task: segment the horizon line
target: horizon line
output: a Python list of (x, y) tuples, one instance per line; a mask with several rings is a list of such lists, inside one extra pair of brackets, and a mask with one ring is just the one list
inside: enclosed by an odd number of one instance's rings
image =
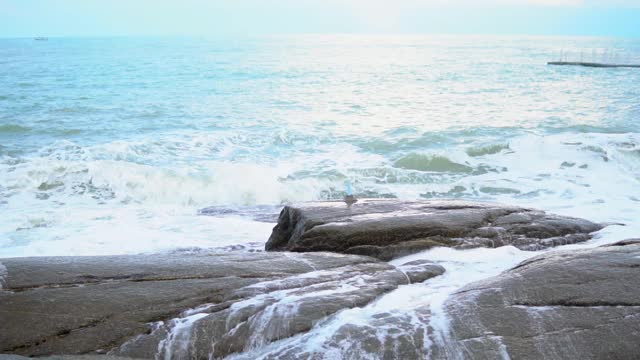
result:
[(277, 37), (314, 36), (369, 36), (392, 37), (408, 37), (412, 36), (416, 37), (435, 36), (464, 37), (485, 37), (489, 36), (494, 37), (523, 37), (546, 38), (599, 38), (640, 40), (640, 36), (630, 35), (607, 35), (585, 34), (546, 34), (524, 33), (458, 33), (418, 32), (414, 33), (408, 32), (314, 32), (289, 33), (265, 33), (261, 34), (253, 33), (235, 33), (213, 34), (209, 33), (197, 34), (102, 34), (79, 35), (77, 34), (71, 35), (51, 35), (41, 34), (14, 36), (0, 35), (0, 39), (10, 40), (13, 39), (34, 39), (40, 37), (51, 39), (76, 38), (94, 39), (105, 38), (183, 38), (190, 37), (213, 38), (244, 38)]

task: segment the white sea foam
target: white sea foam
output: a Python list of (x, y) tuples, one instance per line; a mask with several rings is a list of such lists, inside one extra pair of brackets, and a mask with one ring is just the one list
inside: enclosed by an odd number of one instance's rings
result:
[(193, 332), (192, 330), (195, 323), (199, 320), (209, 315), (206, 313), (197, 313), (171, 320), (168, 326), (168, 333), (166, 338), (159, 342), (158, 349), (157, 358), (164, 358), (165, 360), (178, 359), (190, 359), (192, 353), (191, 348), (194, 344), (192, 340)]
[(0, 262), (0, 290), (3, 289), (6, 284), (6, 279), (8, 275), (8, 272), (6, 267)]
[[(469, 157), (461, 146), (451, 150), (449, 156), (474, 168), (489, 162), (493, 168), (508, 170), (463, 176), (395, 169), (380, 156), (361, 154), (349, 145), (296, 156), (271, 164), (203, 160), (187, 165), (165, 166), (116, 160), (97, 160), (108, 153), (63, 142), (47, 152), (47, 157), (26, 158), (18, 164), (2, 165), (0, 195), (5, 209), (10, 209), (0, 222), (0, 233), (6, 239), (0, 246), (0, 256), (130, 253), (191, 246), (214, 247), (250, 242), (262, 242), (268, 237), (270, 225), (229, 217), (206, 218), (195, 216), (199, 208), (211, 205), (240, 206), (312, 200), (341, 195), (346, 177), (353, 178), (357, 193), (392, 194), (401, 198), (414, 199), (428, 193), (438, 193), (446, 197), (457, 196), (470, 199), (492, 200), (540, 208), (565, 215), (584, 217), (592, 220), (628, 224), (626, 230), (608, 230), (635, 236), (639, 207), (640, 180), (634, 150), (640, 140), (636, 134), (555, 134), (543, 136), (529, 134), (516, 137), (510, 140), (511, 152)], [(358, 176), (362, 168), (379, 169), (366, 176)], [(322, 165), (331, 159), (327, 166), (336, 172), (327, 175)], [(316, 164), (317, 169), (301, 171), (307, 164)], [(450, 191), (457, 187), (461, 189), (456, 194)], [(615, 176), (615, 187), (610, 179)]]

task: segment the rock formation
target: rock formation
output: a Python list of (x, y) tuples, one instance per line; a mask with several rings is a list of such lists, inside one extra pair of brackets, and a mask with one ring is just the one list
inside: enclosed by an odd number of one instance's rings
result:
[(324, 333), (321, 339), (313, 339), (317, 334), (239, 358), (248, 359), (259, 354), (264, 359), (324, 359), (327, 353), (336, 358), (367, 359), (426, 359), (606, 359), (633, 360), (640, 354), (640, 240), (625, 241), (593, 249), (549, 252), (532, 258), (497, 276), (470, 284), (449, 296), (437, 314), (429, 305), (396, 313), (386, 312), (370, 314), (368, 323), (343, 323), (332, 327), (329, 334)]
[(4, 259), (0, 261), (6, 269), (3, 279), (4, 288), (0, 292), (0, 352), (34, 356), (54, 354), (88, 354), (103, 353), (131, 357), (150, 358), (170, 352), (173, 357), (194, 358), (221, 357), (308, 330), (317, 322), (339, 310), (364, 305), (381, 295), (413, 280), (422, 281), (438, 274), (437, 264), (408, 264), (406, 271), (368, 257), (324, 253), (302, 254), (274, 253), (230, 253), (224, 254), (112, 256), (90, 257), (49, 257)]
[(451, 341), (443, 351), (449, 358), (472, 359), (492, 359), (505, 352), (511, 359), (635, 359), (640, 353), (640, 267), (640, 239), (587, 250), (553, 252), (532, 258), (497, 277), (468, 285), (450, 297), (445, 306), (450, 317)]
[[(547, 214), (541, 211), (500, 205), (450, 201), (401, 202), (394, 200), (366, 201), (348, 207), (341, 203), (316, 203), (301, 207), (285, 207), (267, 244), (267, 250), (291, 250), (295, 252), (204, 252), (125, 256), (20, 258), (0, 259), (0, 353), (25, 356), (82, 355), (86, 357), (204, 359), (232, 357), (236, 359), (313, 359), (336, 358), (365, 359), (561, 359), (635, 359), (640, 350), (640, 240), (628, 240), (593, 249), (546, 251), (496, 276), (439, 294), (449, 275), (441, 265), (427, 260), (414, 260), (394, 266), (371, 257), (347, 253), (369, 254), (381, 259), (390, 259), (436, 246), (464, 248), (512, 245), (528, 251), (587, 240), (603, 226), (585, 220)], [(395, 290), (416, 299), (413, 284), (425, 282), (428, 296), (409, 307), (388, 302), (382, 295)], [(440, 294), (439, 303), (431, 299)]]
[(591, 238), (591, 233), (604, 227), (586, 220), (548, 214), (542, 211), (511, 206), (450, 200), (428, 201), (362, 200), (350, 207), (341, 202), (310, 203), (299, 206), (287, 206), (281, 212), (277, 223), (265, 247), (267, 251), (290, 251), (299, 252), (328, 251), (372, 256), (384, 260), (389, 260), (438, 246), (461, 248), (484, 247), (494, 247), (512, 245), (523, 250), (538, 250), (550, 247), (586, 241)]

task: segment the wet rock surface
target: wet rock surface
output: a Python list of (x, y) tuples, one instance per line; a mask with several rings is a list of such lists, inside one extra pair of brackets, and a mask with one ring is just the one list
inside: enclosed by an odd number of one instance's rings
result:
[(434, 355), (434, 349), (430, 348), (432, 328), (428, 325), (431, 318), (431, 312), (426, 308), (418, 311), (393, 312), (382, 312), (369, 319), (364, 323), (355, 321), (351, 323), (343, 323), (339, 325), (330, 322), (324, 331), (330, 334), (313, 334), (299, 338), (294, 341), (287, 341), (265, 349), (258, 349), (251, 352), (239, 354), (233, 360), (250, 360), (254, 359), (277, 360), (288, 360), (305, 359), (309, 360), (342, 359), (364, 360), (375, 359), (393, 360), (398, 359), (414, 360), (425, 359), (448, 359)]
[(265, 247), (266, 251), (288, 251), (301, 252), (328, 251), (372, 256), (384, 260), (389, 260), (439, 246), (459, 248), (514, 246), (523, 250), (535, 250), (585, 241), (591, 238), (590, 233), (600, 230), (604, 226), (586, 220), (549, 214), (539, 210), (488, 203), (480, 203), (451, 200), (424, 201), (372, 200), (361, 200), (349, 207), (344, 202), (324, 202), (285, 207), (280, 214), (278, 221)]
[(431, 278), (441, 275), (446, 271), (444, 267), (434, 262), (426, 260), (415, 260), (402, 264), (397, 268), (406, 274), (409, 279), (411, 283), (418, 283), (423, 282)]
[(338, 358), (361, 359), (574, 359), (637, 359), (640, 349), (640, 240), (629, 240), (615, 244), (588, 250), (556, 251), (534, 257), (495, 277), (470, 284), (449, 296), (437, 313), (428, 305), (429, 299), (425, 299), (425, 306), (398, 312), (380, 312), (366, 313), (367, 321), (342, 321), (329, 324), (325, 329), (292, 341), (285, 341), (262, 351), (245, 354), (239, 359), (251, 359), (259, 356), (263, 359), (315, 359)]
[(619, 243), (590, 250), (564, 251), (537, 256), (494, 278), (471, 284), (460, 290), (448, 299), (445, 308), (450, 317), (451, 338), (456, 339), (440, 350), (440, 356), (451, 358), (478, 359), (492, 359), (507, 353), (512, 359), (635, 359), (640, 353), (640, 268), (640, 240), (628, 240)]
[[(0, 292), (0, 352), (31, 356), (58, 354), (106, 354), (125, 357), (146, 358), (169, 354), (174, 358), (198, 358), (221, 357), (288, 337), (311, 328), (316, 322), (340, 310), (365, 305), (382, 294), (411, 281), (405, 272), (369, 257), (325, 253), (300, 254), (288, 253), (230, 253), (226, 254), (152, 255), (126, 256), (17, 258), (0, 260), (4, 270), (3, 288)], [(432, 266), (411, 266), (412, 279), (425, 279), (434, 275)]]

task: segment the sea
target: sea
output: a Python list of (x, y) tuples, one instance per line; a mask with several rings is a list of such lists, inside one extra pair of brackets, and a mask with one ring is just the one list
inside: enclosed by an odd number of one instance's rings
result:
[[(511, 247), (461, 250), (437, 248), (391, 261), (395, 266), (416, 259), (430, 259), (447, 268), (445, 274), (421, 283), (400, 286), (366, 306), (344, 310), (318, 323), (308, 332), (236, 355), (241, 359), (264, 358), (293, 347), (328, 358), (343, 358), (350, 347), (335, 347), (336, 330), (347, 324), (367, 327), (380, 337), (422, 329), (421, 309), (428, 305), (430, 338), (446, 344), (450, 326), (443, 305), (450, 294), (470, 282), (495, 276), (524, 260), (545, 252), (585, 249), (640, 235), (640, 69), (549, 66), (547, 61), (564, 60), (640, 64), (640, 39), (569, 37), (403, 35), (298, 35), (242, 38), (183, 37), (0, 39), (0, 258), (71, 255), (88, 256), (119, 254), (261, 251), (283, 205), (318, 200), (341, 200), (350, 187), (357, 198), (452, 199), (506, 203), (610, 224), (587, 242), (532, 253)], [(395, 314), (416, 325), (415, 329), (400, 329), (378, 322), (381, 314)], [(181, 347), (168, 353), (169, 357), (190, 358)], [(178, 325), (169, 332), (187, 331)]]
[[(640, 39), (572, 37), (404, 35), (286, 35), (241, 38), (181, 37), (0, 39), (0, 258), (32, 256), (129, 254), (179, 251), (259, 251), (269, 236), (277, 214), (284, 204), (343, 198), (349, 181), (357, 198), (439, 199), (446, 198), (496, 202), (538, 208), (555, 213), (617, 224), (598, 233), (591, 245), (640, 236), (640, 69), (548, 66), (546, 62), (561, 59), (640, 63)], [(463, 253), (472, 261), (499, 256), (522, 260), (530, 255), (510, 247), (505, 250), (479, 250)], [(429, 254), (446, 259), (464, 254), (442, 249)], [(201, 208), (213, 207), (212, 216), (200, 215)]]

